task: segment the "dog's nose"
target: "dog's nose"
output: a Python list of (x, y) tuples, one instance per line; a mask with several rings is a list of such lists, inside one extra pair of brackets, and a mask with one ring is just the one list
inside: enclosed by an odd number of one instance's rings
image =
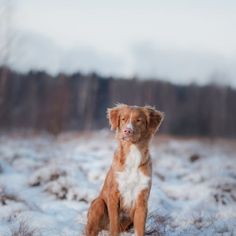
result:
[(133, 134), (133, 130), (130, 128), (125, 128), (124, 130), (124, 134), (127, 135), (132, 135)]

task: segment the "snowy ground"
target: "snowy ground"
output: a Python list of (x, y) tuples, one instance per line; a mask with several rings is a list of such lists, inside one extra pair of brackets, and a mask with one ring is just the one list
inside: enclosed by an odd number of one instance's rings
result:
[[(90, 202), (98, 193), (112, 159), (112, 155), (116, 144), (110, 131), (101, 131), (96, 133), (79, 135), (75, 133), (63, 134), (56, 138), (46, 134), (21, 134), (13, 133), (0, 135), (0, 236), (7, 236), (78, 236), (83, 235), (84, 226), (86, 222), (86, 213)], [(236, 141), (198, 139), (179, 139), (167, 137), (158, 137), (153, 140), (151, 149), (153, 161), (153, 184), (149, 204), (149, 213), (146, 230), (147, 235), (217, 235), (232, 236), (236, 234)]]

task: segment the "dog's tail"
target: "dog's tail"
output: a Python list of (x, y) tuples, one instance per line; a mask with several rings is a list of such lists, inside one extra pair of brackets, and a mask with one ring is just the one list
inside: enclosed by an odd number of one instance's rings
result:
[(86, 236), (97, 236), (100, 231), (104, 229), (107, 229), (108, 223), (108, 213), (106, 205), (103, 199), (99, 197), (98, 197), (92, 202), (88, 212), (87, 219), (86, 232)]

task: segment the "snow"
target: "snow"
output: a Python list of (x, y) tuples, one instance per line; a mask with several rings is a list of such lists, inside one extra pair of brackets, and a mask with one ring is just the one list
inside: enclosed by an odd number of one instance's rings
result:
[[(87, 211), (90, 203), (96, 196), (100, 190), (107, 171), (111, 163), (116, 144), (112, 133), (105, 130), (84, 134), (74, 133), (65, 133), (55, 137), (45, 133), (29, 133), (24, 132), (12, 133), (1, 133), (0, 138), (0, 236), (14, 235), (15, 232), (27, 232), (34, 236), (75, 236), (83, 235)], [(185, 139), (163, 136), (153, 139), (151, 149), (153, 164), (153, 181), (149, 204), (149, 211), (146, 228), (147, 235), (165, 235), (169, 236), (186, 235), (236, 235), (236, 169), (235, 140), (221, 140), (199, 139), (195, 138)], [(132, 231), (124, 235), (133, 235)]]

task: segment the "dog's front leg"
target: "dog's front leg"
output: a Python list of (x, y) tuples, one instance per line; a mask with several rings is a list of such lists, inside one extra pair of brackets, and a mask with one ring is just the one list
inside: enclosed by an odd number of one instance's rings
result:
[(118, 236), (119, 234), (119, 200), (117, 196), (112, 195), (109, 197), (108, 206), (109, 222), (109, 226), (110, 236)]
[(147, 191), (143, 191), (139, 196), (136, 202), (136, 205), (134, 213), (134, 224), (135, 236), (144, 236), (145, 234), (145, 226), (147, 214), (147, 209), (148, 193)]

